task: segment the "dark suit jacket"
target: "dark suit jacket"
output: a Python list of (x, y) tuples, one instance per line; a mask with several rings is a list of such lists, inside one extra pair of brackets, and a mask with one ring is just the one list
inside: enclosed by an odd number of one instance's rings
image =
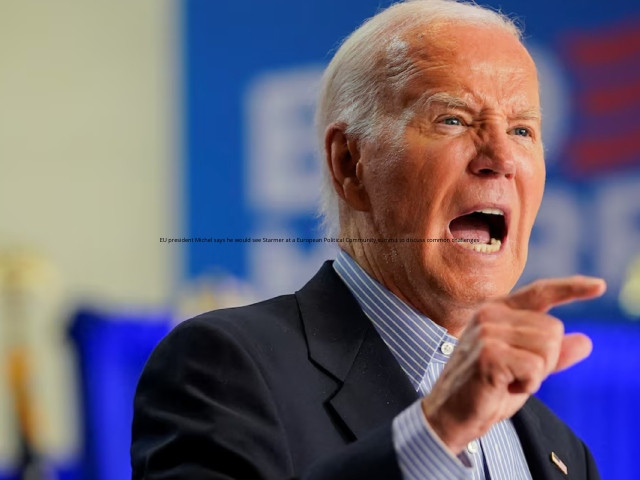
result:
[[(139, 381), (135, 402), (131, 453), (134, 479), (310, 479), (370, 479), (391, 480), (401, 478), (391, 439), (391, 419), (418, 398), (407, 377), (328, 261), (310, 282), (294, 295), (283, 296), (250, 306), (211, 312), (181, 324), (161, 342), (150, 358)], [(534, 397), (512, 418), (534, 479), (599, 479), (591, 454), (569, 428)], [(550, 460), (552, 451), (568, 466), (568, 478)]]

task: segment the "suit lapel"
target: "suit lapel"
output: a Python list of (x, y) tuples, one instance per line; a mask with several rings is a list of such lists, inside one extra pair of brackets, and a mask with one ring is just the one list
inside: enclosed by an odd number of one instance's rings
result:
[(338, 381), (338, 388), (327, 400), (328, 404), (338, 418), (356, 438), (391, 420), (418, 397), (409, 380), (348, 289), (334, 271), (331, 262), (326, 262), (316, 276), (296, 294), (300, 310), (311, 361)]
[(555, 446), (557, 440), (546, 435), (541, 427), (539, 417), (535, 412), (535, 403), (537, 399), (531, 396), (521, 409), (512, 417), (512, 421), (519, 438), (533, 479), (558, 480), (567, 478), (553, 462), (551, 458), (551, 452), (563, 451), (563, 446), (559, 445)]
[(394, 417), (418, 398), (418, 394), (413, 388), (409, 380), (387, 347), (372, 326), (367, 332), (364, 341), (342, 386), (330, 401), (332, 407), (357, 438), (361, 437), (377, 426), (391, 422)]

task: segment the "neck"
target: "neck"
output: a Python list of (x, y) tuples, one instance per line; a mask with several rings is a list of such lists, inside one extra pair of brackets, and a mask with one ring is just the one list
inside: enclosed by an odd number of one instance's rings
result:
[(444, 293), (425, 282), (418, 281), (409, 278), (408, 272), (404, 270), (401, 274), (390, 274), (389, 270), (378, 264), (375, 255), (371, 255), (369, 250), (361, 243), (342, 243), (341, 248), (353, 259), (373, 278), (403, 301), (447, 330), (450, 335), (459, 338), (465, 329), (478, 305), (472, 305), (450, 298)]

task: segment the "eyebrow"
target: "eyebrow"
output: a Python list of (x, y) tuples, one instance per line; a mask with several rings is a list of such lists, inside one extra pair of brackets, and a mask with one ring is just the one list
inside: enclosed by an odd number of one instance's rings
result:
[(457, 108), (468, 111), (472, 111), (470, 105), (463, 99), (444, 92), (433, 93), (425, 92), (412, 102), (412, 104), (406, 111), (406, 117), (409, 118), (413, 117), (417, 114), (423, 114), (435, 103), (444, 105), (448, 108)]
[(471, 106), (463, 99), (444, 92), (439, 92), (426, 96), (422, 96), (416, 103), (416, 107), (419, 109), (427, 109), (434, 103), (444, 104), (449, 108), (458, 108), (468, 110), (472, 110)]
[(525, 110), (517, 113), (514, 117), (515, 119), (524, 120), (531, 120), (541, 122), (541, 113), (539, 109), (531, 108), (532, 109)]
[[(468, 102), (461, 98), (445, 92), (438, 92), (438, 93), (422, 95), (414, 104), (413, 111), (420, 111), (428, 109), (433, 103), (442, 104), (447, 106), (447, 108), (458, 108), (463, 110), (472, 111), (474, 110)], [(516, 113), (513, 118), (517, 120), (530, 120), (540, 122), (541, 120), (541, 114), (539, 109), (531, 108)]]

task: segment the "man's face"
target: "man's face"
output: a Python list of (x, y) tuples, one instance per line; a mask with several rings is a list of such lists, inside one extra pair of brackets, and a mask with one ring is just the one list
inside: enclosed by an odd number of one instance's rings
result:
[[(438, 26), (427, 31), (415, 31), (407, 38), (414, 67), (409, 83), (389, 109), (392, 116), (411, 113), (411, 118), (403, 134), (400, 148), (389, 142), (376, 142), (363, 146), (364, 180), (371, 207), (370, 227), (378, 237), (424, 239), (425, 243), (393, 243), (377, 250), (386, 282), (397, 285), (410, 282), (410, 288), (425, 289), (449, 300), (469, 304), (508, 293), (515, 284), (525, 266), (530, 232), (542, 198), (545, 177), (537, 77), (534, 64), (527, 52), (515, 38), (499, 29), (456, 24)], [(428, 241), (447, 238), (448, 243)], [(479, 241), (458, 243), (454, 239)]]

